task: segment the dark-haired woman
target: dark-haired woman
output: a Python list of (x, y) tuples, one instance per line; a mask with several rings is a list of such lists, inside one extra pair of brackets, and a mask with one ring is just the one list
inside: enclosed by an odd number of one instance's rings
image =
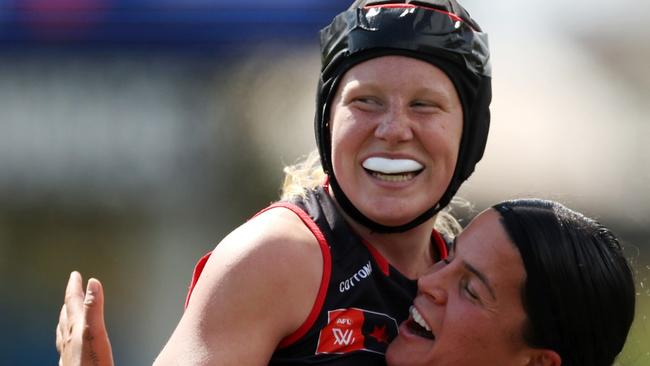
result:
[(389, 348), (387, 355), (388, 364), (394, 366), (434, 365), (480, 365), (611, 366), (623, 347), (634, 316), (635, 290), (631, 271), (617, 240), (609, 230), (596, 222), (555, 202), (539, 200), (515, 200), (501, 203), (479, 215), (456, 239), (448, 257), (432, 267), (430, 271), (419, 279), (419, 292), (410, 311), (411, 317), (402, 324), (399, 335)]

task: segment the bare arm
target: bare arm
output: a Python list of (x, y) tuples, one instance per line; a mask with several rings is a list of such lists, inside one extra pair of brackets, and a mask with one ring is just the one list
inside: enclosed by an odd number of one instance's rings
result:
[[(261, 215), (245, 224), (225, 238), (213, 252), (193, 292), (191, 300), (176, 329), (155, 362), (156, 365), (265, 365), (280, 341), (299, 327), (308, 316), (317, 294), (321, 279), (323, 263), (321, 252), (315, 239), (295, 215), (285, 210), (276, 209)], [(103, 291), (100, 282), (92, 278), (84, 294), (80, 273), (73, 272), (68, 283), (65, 300), (57, 328), (57, 348), (61, 356), (60, 366), (112, 366), (113, 362), (110, 344), (104, 323), (103, 304)]]
[(156, 361), (155, 365), (266, 365), (279, 342), (299, 327), (306, 319), (316, 298), (321, 279), (323, 262), (318, 243), (295, 215), (283, 209), (275, 209), (256, 217), (229, 235), (216, 247), (195, 288), (187, 308), (176, 329)]

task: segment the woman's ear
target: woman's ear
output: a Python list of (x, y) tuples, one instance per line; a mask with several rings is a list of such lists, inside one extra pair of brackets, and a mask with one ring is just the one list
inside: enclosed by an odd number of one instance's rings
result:
[(558, 353), (552, 350), (546, 349), (532, 349), (530, 356), (529, 361), (526, 366), (561, 366), (562, 361)]

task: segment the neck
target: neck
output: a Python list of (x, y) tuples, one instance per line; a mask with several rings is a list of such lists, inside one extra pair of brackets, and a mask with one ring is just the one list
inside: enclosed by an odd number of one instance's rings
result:
[(386, 260), (402, 274), (411, 279), (416, 279), (426, 271), (433, 264), (434, 252), (432, 248), (431, 235), (436, 217), (435, 216), (414, 228), (401, 233), (377, 233), (358, 223), (346, 214), (340, 207), (331, 193), (330, 195), (348, 224), (360, 237), (377, 249)]
[(403, 233), (383, 234), (375, 233), (353, 221), (347, 221), (359, 235), (379, 251), (390, 264), (407, 277), (413, 279), (417, 279), (429, 269), (433, 263), (434, 253), (431, 240), (431, 234), (435, 217), (416, 227)]

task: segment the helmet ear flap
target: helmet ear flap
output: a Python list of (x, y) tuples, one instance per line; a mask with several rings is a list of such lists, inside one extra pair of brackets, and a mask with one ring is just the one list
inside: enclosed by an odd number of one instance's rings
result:
[(465, 120), (470, 124), (467, 128), (467, 137), (465, 141), (462, 141), (459, 153), (459, 161), (463, 162), (462, 166), (457, 166), (461, 182), (467, 180), (474, 171), (477, 163), (482, 159), (487, 143), (489, 133), (491, 114), (489, 108), (492, 96), (491, 78), (487, 77), (482, 77), (478, 86), (471, 109), (470, 114)]
[(330, 117), (331, 101), (339, 81), (342, 75), (337, 76), (324, 82), (321, 77), (318, 84), (317, 99), (317, 105), (314, 124), (315, 128), (315, 135), (320, 157), (322, 167), (325, 174), (329, 175), (333, 175), (333, 168), (331, 160), (331, 148)]

